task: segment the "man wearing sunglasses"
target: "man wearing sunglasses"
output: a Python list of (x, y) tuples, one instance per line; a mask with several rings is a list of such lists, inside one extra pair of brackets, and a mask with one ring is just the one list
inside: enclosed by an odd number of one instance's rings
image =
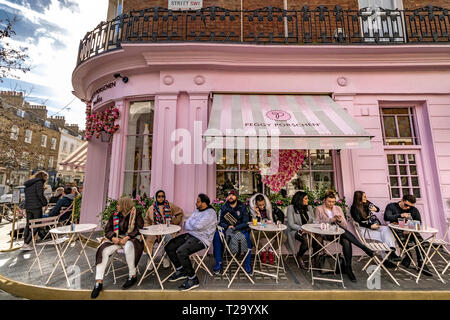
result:
[[(413, 195), (405, 194), (401, 201), (393, 203), (388, 204), (385, 210), (384, 216), (384, 220), (388, 222), (394, 223), (398, 223), (398, 219), (402, 219), (413, 220), (421, 221), (420, 211), (415, 207), (416, 199)], [(423, 262), (423, 258), (419, 248), (416, 245), (415, 249), (419, 268), (420, 268)], [(393, 230), (399, 237), (404, 243), (409, 233), (396, 230)], [(411, 261), (408, 255), (405, 255), (401, 263), (405, 268), (409, 268)], [(427, 276), (432, 276), (432, 274), (425, 264), (422, 273)], [(411, 236), (407, 244), (407, 248), (415, 245), (415, 239)], [(423, 240), (419, 233), (417, 237), (420, 242), (424, 241)], [(427, 244), (422, 244), (423, 248), (427, 248)]]

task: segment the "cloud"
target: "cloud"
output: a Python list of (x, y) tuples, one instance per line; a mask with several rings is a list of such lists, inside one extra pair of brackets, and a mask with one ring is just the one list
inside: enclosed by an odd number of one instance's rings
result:
[[(46, 105), (57, 111), (73, 100), (71, 78), (72, 72), (75, 67), (78, 50), (79, 42), (87, 32), (92, 30), (106, 17), (108, 1), (104, 0), (81, 0), (77, 1), (63, 0), (0, 0), (0, 19), (16, 15), (20, 18), (15, 27), (16, 35), (10, 41), (12, 45), (27, 47), (32, 67), (31, 72), (25, 74), (21, 73), (16, 74), (21, 78), (20, 86), (32, 85), (34, 89), (30, 98), (32, 103), (39, 103), (48, 99)], [(80, 127), (84, 127), (85, 115), (85, 105), (77, 99), (70, 104), (71, 111), (63, 111), (60, 115), (64, 115), (69, 123), (77, 123)], [(1, 87), (10, 91), (11, 85), (8, 79), (8, 84), (0, 84)]]

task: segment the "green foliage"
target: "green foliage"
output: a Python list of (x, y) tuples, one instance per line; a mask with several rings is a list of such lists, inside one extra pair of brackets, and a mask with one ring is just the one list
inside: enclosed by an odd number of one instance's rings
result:
[(82, 200), (82, 195), (80, 192), (74, 199), (74, 206), (73, 210), (74, 217), (74, 221), (79, 221), (81, 208)]
[(340, 207), (347, 218), (347, 210), (348, 208), (345, 197), (340, 197), (336, 190), (334, 188), (330, 189), (325, 185), (324, 185), (320, 188), (316, 187), (316, 189), (312, 190), (307, 187), (306, 186), (304, 191), (307, 193), (309, 200), (309, 205), (310, 205), (314, 208), (318, 206), (323, 204), (324, 197), (326, 192), (331, 190), (335, 193), (337, 197), (336, 201), (336, 205)]

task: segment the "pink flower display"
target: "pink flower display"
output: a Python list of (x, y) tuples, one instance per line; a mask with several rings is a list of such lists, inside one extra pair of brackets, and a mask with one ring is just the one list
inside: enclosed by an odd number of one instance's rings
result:
[(274, 154), (272, 158), (272, 163), (278, 160), (279, 164), (278, 172), (272, 175), (268, 175), (263, 177), (262, 182), (267, 186), (274, 192), (279, 192), (297, 173), (301, 167), (305, 157), (305, 150), (280, 150), (278, 154)]
[(117, 123), (116, 125), (115, 122), (119, 117), (119, 110), (114, 107), (109, 107), (105, 110), (101, 112), (92, 113), (91, 105), (88, 101), (86, 111), (86, 122), (85, 139), (90, 140), (94, 136), (99, 139), (101, 132), (105, 132), (110, 134), (114, 134), (120, 127)]

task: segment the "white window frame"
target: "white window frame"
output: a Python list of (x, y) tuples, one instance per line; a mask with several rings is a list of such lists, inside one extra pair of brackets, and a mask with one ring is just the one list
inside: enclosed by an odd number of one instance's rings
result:
[(19, 136), (20, 130), (18, 126), (14, 125), (11, 128), (11, 132), (10, 139), (13, 140), (17, 141)]
[(24, 142), (27, 143), (31, 144), (32, 142), (32, 135), (33, 131), (28, 129), (26, 129), (25, 134), (25, 138)]
[(41, 147), (46, 147), (47, 145), (47, 135), (42, 134), (41, 139)]
[(71, 154), (74, 150), (74, 145), (72, 142), (70, 145), (70, 149), (69, 153)]
[(54, 150), (56, 149), (57, 139), (53, 137), (51, 139), (51, 143), (50, 147), (53, 151)]
[(51, 156), (49, 157), (48, 168), (54, 168), (54, 158), (55, 157)]
[(65, 141), (63, 142), (63, 146), (62, 150), (63, 152), (67, 152), (67, 141)]

